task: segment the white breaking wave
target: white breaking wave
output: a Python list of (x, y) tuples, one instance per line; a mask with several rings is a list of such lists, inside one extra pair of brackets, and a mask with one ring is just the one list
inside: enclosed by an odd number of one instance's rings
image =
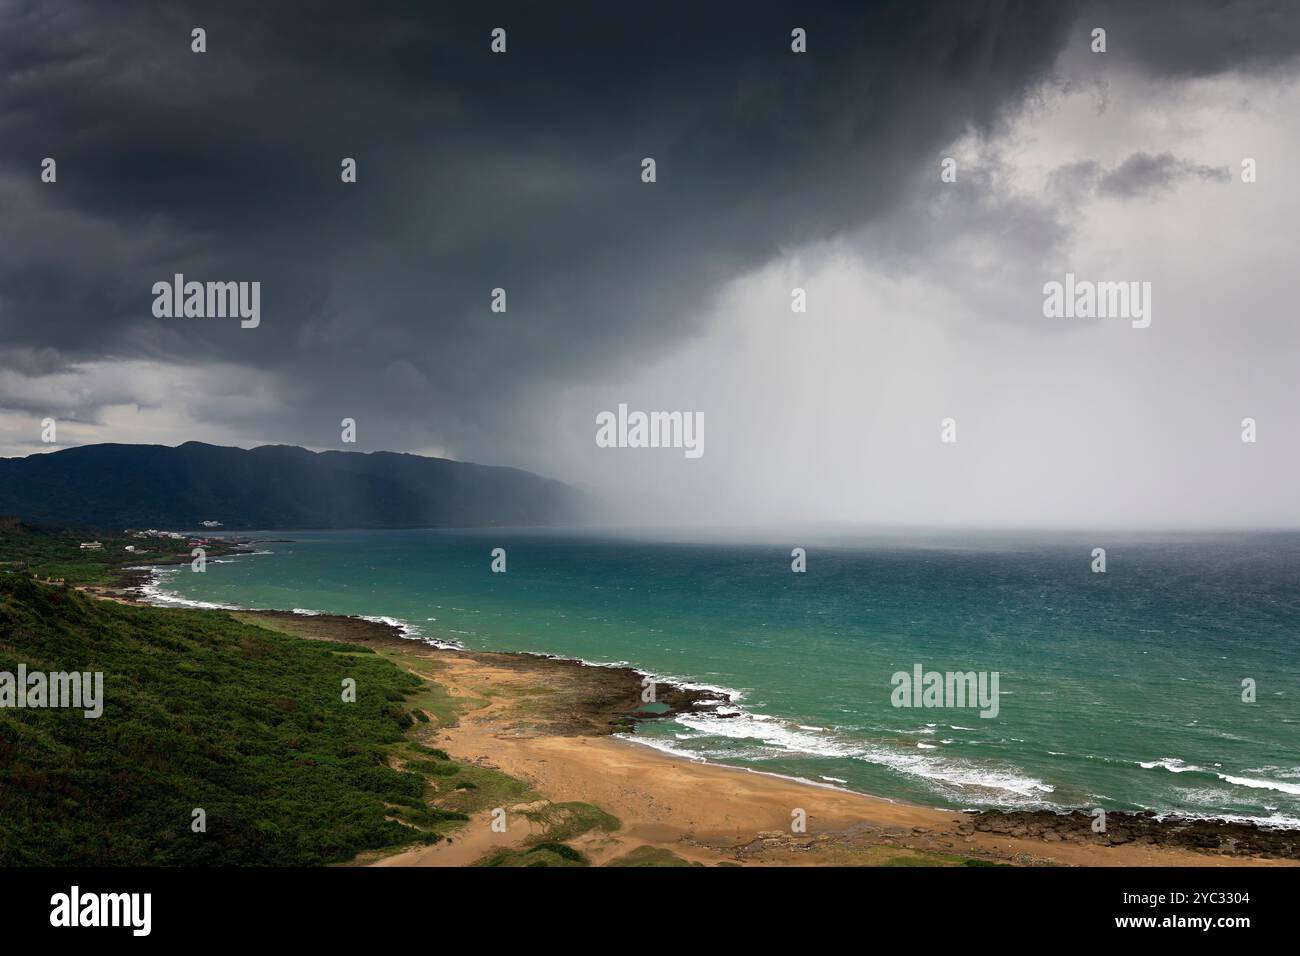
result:
[(736, 716), (722, 717), (707, 713), (675, 715), (676, 722), (705, 736), (738, 740), (754, 740), (770, 748), (801, 755), (845, 758), (855, 756), (858, 747), (817, 733), (795, 729), (764, 715), (756, 715), (740, 712)]
[(1215, 774), (1230, 784), (1257, 789), (1263, 789), (1276, 791), (1294, 795), (1300, 795), (1300, 785), (1275, 781), (1241, 777), (1227, 774)]
[[(708, 761), (706, 757), (686, 749), (675, 747), (665, 738), (646, 737), (633, 734), (615, 734), (616, 737), (660, 751), (672, 756), (698, 763), (707, 763)], [(678, 739), (692, 739), (678, 735)]]
[(427, 640), (416, 626), (401, 619), (386, 616), (356, 615), (359, 619), (374, 623), (383, 624), (396, 628), (402, 637), (409, 639)]
[[(161, 586), (159, 577), (155, 577), (152, 581), (139, 587), (139, 593), (141, 598), (151, 605), (160, 606), (185, 607), (199, 609), (242, 610), (249, 609), (233, 605), (188, 599), (164, 590)], [(155, 574), (162, 573), (155, 570)]]
[[(190, 599), (166, 590), (162, 586), (163, 575), (175, 574), (183, 570), (184, 565), (139, 567), (131, 570), (147, 570), (153, 575), (149, 583), (140, 586), (139, 591), (142, 598), (151, 605), (234, 611), (276, 610), (269, 608), (255, 608), (246, 606)], [(441, 649), (462, 649), (464, 645), (451, 641), (426, 637), (418, 627), (404, 620), (386, 616), (358, 615), (341, 615), (371, 622), (388, 625), (397, 629), (403, 638), (419, 640)], [(311, 608), (293, 608), (291, 613), (306, 616), (319, 616), (334, 613)], [(247, 556), (274, 553), (269, 551), (256, 551)]]
[(1164, 769), (1174, 773), (1198, 772), (1212, 775), (1223, 781), (1233, 785), (1253, 789), (1261, 789), (1275, 791), (1300, 796), (1300, 784), (1283, 782), (1275, 780), (1246, 777), (1218, 772), (1217, 770), (1186, 764), (1179, 758), (1163, 758), (1159, 760), (1147, 762), (1138, 762), (1143, 769)]
[(940, 756), (896, 751), (877, 747), (855, 758), (885, 766), (894, 771), (960, 789), (967, 798), (971, 789), (994, 791), (1024, 799), (1034, 798), (1041, 802), (1041, 795), (1054, 792), (1054, 787), (1040, 780), (1009, 770), (984, 767)]
[[(1008, 797), (1024, 799), (1054, 792), (1054, 787), (1040, 780), (1006, 769), (982, 767), (930, 753), (907, 752), (882, 746), (873, 746), (803, 730), (766, 715), (752, 715), (742, 712), (739, 716), (723, 718), (712, 714), (684, 714), (675, 717), (676, 722), (704, 736), (734, 740), (753, 740), (770, 750), (765, 754), (761, 749), (747, 754), (714, 753), (724, 760), (728, 757), (759, 760), (784, 755), (854, 759), (882, 766), (899, 773), (955, 788), (997, 791), (1005, 802)], [(645, 737), (645, 743), (691, 759), (702, 759), (700, 754)], [(917, 748), (926, 751), (939, 749), (935, 745), (917, 742)]]
[(1139, 762), (1139, 766), (1146, 769), (1162, 768), (1174, 773), (1182, 773), (1202, 770), (1202, 768), (1185, 765), (1182, 760), (1175, 758), (1164, 758), (1159, 760), (1147, 762)]

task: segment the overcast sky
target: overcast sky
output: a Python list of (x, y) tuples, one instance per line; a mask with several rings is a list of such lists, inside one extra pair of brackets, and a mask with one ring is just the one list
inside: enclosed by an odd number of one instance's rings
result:
[[(633, 520), (1031, 525), (1300, 525), (1300, 336), (1295, 315), (1300, 191), (1300, 9), (1288, 2), (1016, 3), (690, 4), (0, 3), (0, 455), (42, 453), (41, 419), (58, 420), (58, 448), (104, 441), (398, 450), (520, 466), (591, 488)], [(152, 285), (179, 272), (189, 279), (261, 282), (261, 321), (154, 317)], [(596, 447), (596, 415), (618, 407), (703, 413), (706, 452)], [(1151, 323), (1043, 316), (1043, 284), (1080, 278), (1151, 283)], [(340, 443), (341, 418), (357, 420), (357, 444)], [(358, 160), (357, 183), (340, 182), (342, 158)], [(491, 53), (492, 28), (506, 28), (507, 53)], [(207, 53), (191, 52), (192, 28), (206, 29)], [(807, 53), (791, 52), (793, 28), (807, 30)], [(490, 311), (493, 288), (507, 290), (507, 312)], [(657, 182), (642, 183), (642, 158), (656, 159)], [(57, 160), (57, 182), (41, 182), (43, 158)], [(940, 442), (942, 419), (955, 419), (957, 442)], [(793, 288), (806, 290), (807, 312), (791, 312)], [(1240, 440), (1245, 417), (1257, 420), (1257, 442)], [(956, 182), (940, 180), (943, 158), (956, 159)], [(1244, 158), (1256, 160), (1257, 182), (1242, 182)], [(1091, 51), (1096, 27), (1106, 29), (1106, 53)]]

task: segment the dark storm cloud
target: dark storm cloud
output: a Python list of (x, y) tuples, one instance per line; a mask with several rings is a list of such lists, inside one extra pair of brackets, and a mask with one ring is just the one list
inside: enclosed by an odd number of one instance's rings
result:
[[(134, 358), (261, 369), (276, 375), (281, 394), (256, 434), (311, 445), (334, 444), (341, 415), (359, 418), (364, 447), (417, 448), (440, 442), (487, 460), (512, 457), (502, 446), (537, 428), (529, 402), (566, 382), (618, 381), (621, 372), (660, 355), (696, 329), (720, 283), (804, 241), (827, 237), (886, 212), (917, 180), (935, 175), (939, 149), (967, 129), (988, 130), (1049, 70), (1064, 43), (1088, 41), (1068, 3), (898, 3), (874, 4), (578, 4), (0, 4), (0, 208), (0, 331), (26, 364)], [(1233, 20), (1229, 54), (1204, 48), (1210, 8), (1169, 5), (1153, 68), (1195, 72), (1254, 57), (1276, 62), (1286, 44)], [(199, 280), (260, 280), (263, 323), (254, 331), (230, 321), (152, 318), (150, 286), (178, 272)], [(508, 29), (509, 53), (489, 53), (489, 30)], [(808, 29), (808, 55), (790, 53), (790, 29)], [(359, 183), (339, 183), (340, 159), (359, 161)], [(658, 183), (640, 183), (640, 160), (649, 155), (658, 163)], [(58, 184), (38, 182), (44, 156), (58, 159)], [(507, 289), (509, 313), (489, 312), (490, 289)], [(190, 29), (207, 29), (208, 53), (190, 53)], [(1135, 25), (1130, 48), (1151, 28), (1148, 19), (1116, 13)]]
[(1294, 65), (1300, 53), (1300, 15), (1293, 0), (1102, 0), (1084, 6), (1089, 27), (1108, 28), (1108, 55), (1150, 74), (1184, 78), (1210, 75), (1232, 70), (1265, 70)]

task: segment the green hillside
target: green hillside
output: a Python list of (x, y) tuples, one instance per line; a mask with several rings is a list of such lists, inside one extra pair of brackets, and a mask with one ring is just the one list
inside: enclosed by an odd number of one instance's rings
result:
[[(422, 682), (363, 647), (303, 640), (237, 621), (222, 612), (155, 609), (94, 600), (67, 588), (37, 583), (22, 573), (0, 573), (0, 671), (15, 672), (20, 661), (31, 671), (102, 671), (105, 676), (103, 716), (87, 720), (79, 710), (0, 708), (0, 865), (219, 865), (232, 864), (305, 865), (348, 860), (363, 850), (438, 839), (439, 822), (465, 817), (427, 807), (425, 775), (391, 769), (390, 759), (413, 721), (406, 699)], [(192, 810), (206, 810), (206, 833), (191, 832)], [(356, 703), (342, 702), (342, 680), (356, 679)]]

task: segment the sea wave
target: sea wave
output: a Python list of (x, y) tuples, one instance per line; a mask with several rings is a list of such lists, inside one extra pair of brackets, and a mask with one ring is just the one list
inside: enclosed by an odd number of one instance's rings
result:
[(142, 600), (152, 605), (159, 606), (184, 607), (198, 609), (234, 610), (250, 610), (239, 606), (227, 604), (189, 599), (165, 590), (161, 585), (161, 578), (156, 577), (149, 582), (140, 586), (138, 592)]
[(1218, 770), (1187, 764), (1179, 758), (1163, 758), (1153, 761), (1141, 761), (1138, 765), (1145, 769), (1163, 769), (1176, 774), (1189, 773), (1197, 773), (1209, 775), (1232, 785), (1252, 789), (1262, 789), (1300, 796), (1300, 784), (1285, 782), (1264, 778), (1246, 777), (1232, 774), (1222, 773)]
[[(987, 802), (996, 805), (1024, 805), (1026, 801), (1042, 801), (1042, 796), (1054, 792), (1054, 786), (1012, 768), (984, 766), (934, 753), (936, 746), (917, 742), (910, 751), (882, 744), (865, 744), (826, 733), (815, 733), (768, 715), (742, 713), (727, 717), (711, 714), (687, 714), (675, 716), (675, 722), (697, 733), (684, 741), (696, 744), (693, 749), (669, 744), (675, 754), (692, 758), (709, 757), (760, 761), (788, 756), (816, 758), (853, 759), (884, 767), (894, 772), (917, 778), (937, 787), (947, 796), (956, 796), (949, 790), (957, 790), (968, 800), (974, 791), (987, 792)], [(707, 747), (709, 738), (737, 741), (753, 740), (758, 745), (745, 750)]]
[(754, 715), (741, 710), (729, 717), (706, 713), (675, 715), (675, 722), (705, 737), (738, 740), (753, 740), (770, 749), (767, 754), (755, 750), (753, 757), (774, 756), (770, 750), (808, 756), (849, 758), (857, 755), (860, 749), (856, 744), (838, 740), (831, 735), (797, 729), (797, 725), (789, 725), (765, 715)]
[(1241, 777), (1228, 774), (1215, 774), (1230, 784), (1256, 789), (1265, 789), (1300, 796), (1300, 785), (1275, 781)]
[(1043, 796), (1055, 792), (1054, 786), (1014, 769), (986, 766), (942, 756), (898, 751), (883, 747), (875, 747), (855, 758), (884, 766), (896, 772), (919, 778), (945, 792), (951, 787), (965, 800), (983, 791), (989, 795), (983, 802), (995, 805), (1048, 805)]
[[(249, 606), (191, 599), (168, 590), (164, 586), (164, 575), (175, 574), (183, 570), (184, 565), (162, 565), (135, 568), (131, 570), (145, 570), (151, 572), (151, 580), (137, 588), (141, 599), (154, 606), (182, 607), (198, 609), (244, 611), (279, 610), (270, 608), (258, 608)], [(341, 615), (375, 623), (384, 624), (395, 628), (403, 638), (419, 640), (441, 649), (462, 649), (463, 645), (453, 641), (428, 637), (414, 624), (399, 618), (375, 615)], [(305, 608), (293, 608), (291, 613), (304, 616), (319, 616), (334, 613), (317, 609)], [(253, 554), (268, 554), (273, 552), (253, 552)]]
[(402, 638), (419, 640), (432, 644), (437, 643), (432, 639), (428, 638), (413, 624), (402, 619), (377, 615), (349, 615), (368, 622), (386, 625), (397, 629)]

